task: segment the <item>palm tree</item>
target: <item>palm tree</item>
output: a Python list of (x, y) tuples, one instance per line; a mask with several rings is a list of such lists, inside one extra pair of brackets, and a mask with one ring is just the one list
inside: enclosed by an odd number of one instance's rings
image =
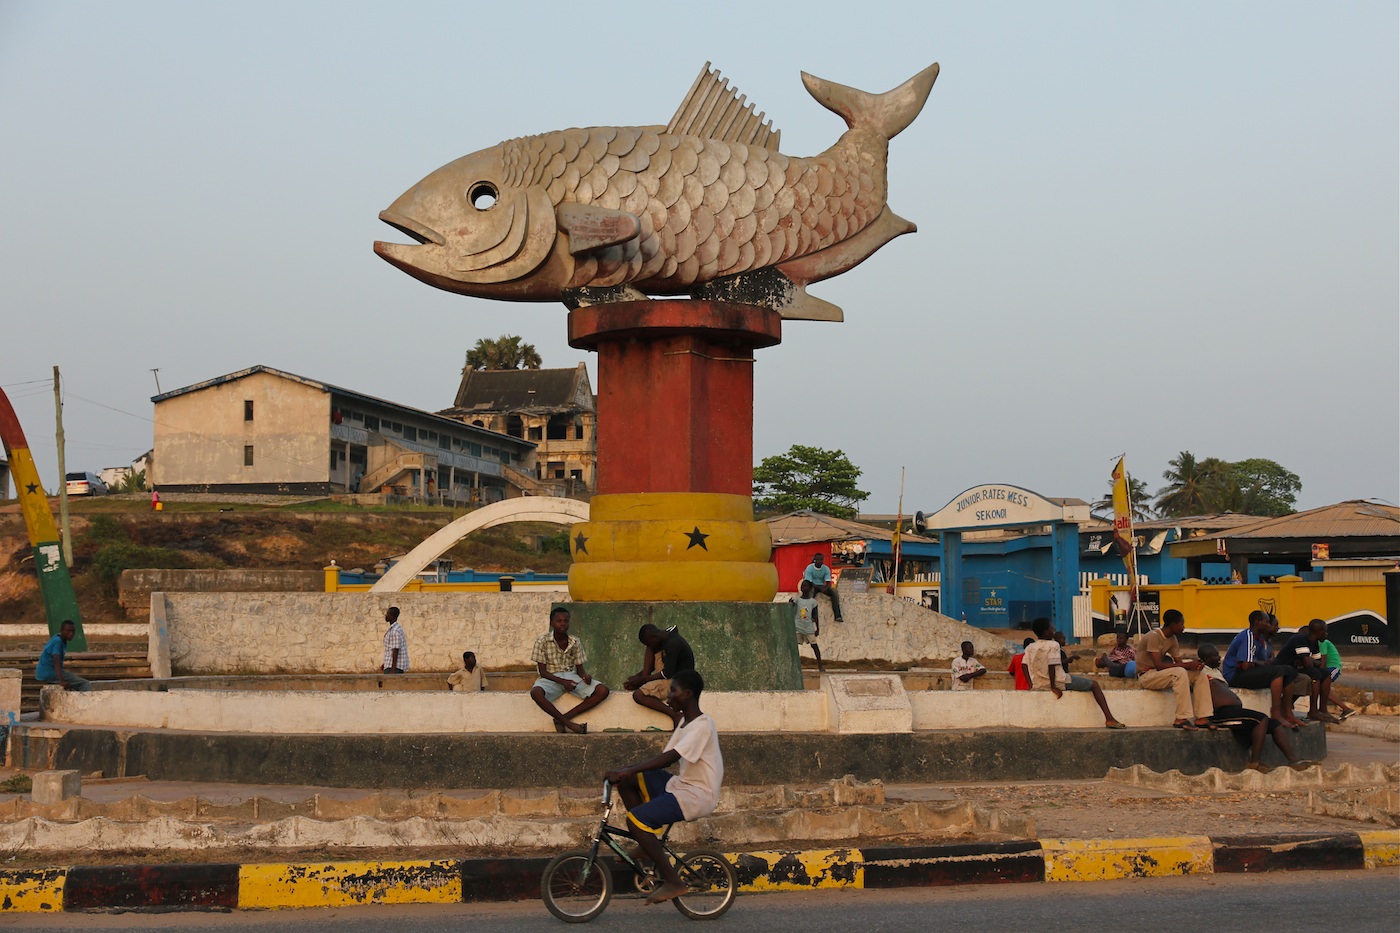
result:
[(542, 366), (542, 360), (534, 345), (522, 342), (521, 336), (509, 335), (502, 335), (496, 339), (480, 338), (474, 347), (466, 353), (464, 372), (475, 370), (538, 369)]
[(1175, 517), (1219, 512), (1225, 498), (1223, 486), (1228, 465), (1214, 456), (1198, 460), (1190, 451), (1181, 451), (1175, 459), (1169, 461), (1169, 469), (1162, 474), (1169, 484), (1158, 490), (1155, 505), (1160, 515)]

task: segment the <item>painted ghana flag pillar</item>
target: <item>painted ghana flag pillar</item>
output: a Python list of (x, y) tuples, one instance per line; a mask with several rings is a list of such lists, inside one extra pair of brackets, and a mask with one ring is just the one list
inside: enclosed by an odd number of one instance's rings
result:
[(69, 651), (84, 651), (87, 647), (76, 597), (67, 565), (63, 562), (60, 536), (24, 434), (6, 394), (0, 389), (0, 437), (6, 450), (30, 541), (50, 635), (57, 634), (64, 619), (73, 621), (76, 628), (75, 638), (67, 645)]
[(754, 350), (781, 342), (781, 317), (771, 309), (716, 301), (663, 299), (578, 307), (569, 316), (569, 345), (598, 352), (597, 491), (590, 503), (590, 520), (571, 528), (570, 610), (589, 657), (589, 671), (614, 686), (636, 670), (639, 626), (678, 627), (693, 648), (708, 690), (796, 690), (803, 686), (790, 605), (774, 603), (778, 581), (767, 524), (754, 521), (752, 499)]
[(781, 318), (776, 312), (758, 307), (701, 300), (653, 300), (580, 307), (569, 315), (569, 345), (598, 352), (597, 480), (590, 521), (572, 529), (570, 595), (577, 601), (652, 599), (770, 602), (778, 590), (776, 569), (771, 562), (771, 538), (765, 523), (753, 521), (752, 488), (753, 372), (754, 350), (781, 342)]

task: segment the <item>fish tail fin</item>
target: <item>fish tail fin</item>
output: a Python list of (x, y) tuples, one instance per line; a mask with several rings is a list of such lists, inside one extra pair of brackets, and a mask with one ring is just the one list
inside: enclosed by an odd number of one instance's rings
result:
[(907, 127), (921, 112), (939, 72), (939, 65), (934, 63), (896, 88), (882, 94), (874, 94), (832, 82), (804, 72), (801, 79), (811, 95), (823, 106), (842, 117), (849, 128), (874, 130), (887, 139), (892, 138)]

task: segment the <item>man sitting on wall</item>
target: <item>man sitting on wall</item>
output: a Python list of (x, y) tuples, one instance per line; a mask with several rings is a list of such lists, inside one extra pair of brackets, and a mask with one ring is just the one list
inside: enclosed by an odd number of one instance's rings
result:
[(1272, 736), (1277, 746), (1294, 769), (1303, 770), (1311, 766), (1311, 762), (1299, 759), (1294, 755), (1288, 735), (1289, 731), (1280, 721), (1255, 710), (1245, 708), (1241, 700), (1227, 685), (1223, 674), (1219, 669), (1221, 661), (1218, 649), (1214, 644), (1204, 643), (1198, 647), (1198, 656), (1205, 667), (1205, 672), (1210, 681), (1214, 708), (1211, 718), (1217, 725), (1230, 729), (1237, 739), (1250, 747), (1246, 768), (1266, 773), (1270, 770), (1261, 763), (1262, 745), (1267, 734)]
[(1136, 677), (1135, 652), (1128, 639), (1126, 631), (1118, 631), (1116, 635), (1116, 645), (1107, 653), (1096, 658), (1096, 666), (1101, 669), (1106, 669), (1110, 676), (1122, 678)]
[(673, 729), (680, 723), (683, 713), (669, 706), (670, 681), (679, 671), (696, 669), (692, 647), (679, 633), (675, 625), (663, 631), (649, 622), (639, 628), (638, 639), (645, 647), (642, 670), (625, 680), (623, 688), (633, 691), (633, 699), (638, 704), (664, 714), (671, 719)]
[(828, 596), (831, 601), (834, 621), (838, 623), (842, 622), (842, 615), (836, 589), (832, 581), (832, 575), (829, 567), (825, 566), (823, 553), (818, 552), (813, 555), (812, 561), (804, 570), (803, 579), (811, 582), (814, 594), (822, 594)]
[(1037, 639), (1025, 650), (1024, 665), (1029, 673), (1033, 690), (1050, 690), (1058, 701), (1066, 690), (1077, 692), (1091, 692), (1105, 719), (1105, 727), (1111, 729), (1122, 729), (1127, 727), (1113, 717), (1100, 686), (1087, 677), (1067, 674), (1063, 668), (1061, 646), (1054, 638), (1055, 633), (1048, 618), (1037, 618), (1032, 624), (1032, 630)]
[(1273, 629), (1270, 615), (1258, 609), (1248, 615), (1249, 627), (1235, 636), (1231, 642), (1222, 661), (1221, 670), (1229, 686), (1239, 689), (1269, 689), (1271, 696), (1270, 715), (1296, 731), (1303, 726), (1292, 712), (1292, 695), (1285, 703), (1284, 696), (1298, 676), (1298, 669), (1271, 661), (1268, 641)]
[(1163, 613), (1160, 628), (1141, 635), (1135, 650), (1138, 685), (1147, 690), (1172, 690), (1175, 698), (1175, 717), (1172, 724), (1175, 728), (1190, 730), (1216, 728), (1209, 718), (1213, 710), (1209, 681), (1199, 660), (1176, 660), (1180, 650), (1177, 638), (1185, 629), (1185, 618), (1179, 610), (1171, 609)]

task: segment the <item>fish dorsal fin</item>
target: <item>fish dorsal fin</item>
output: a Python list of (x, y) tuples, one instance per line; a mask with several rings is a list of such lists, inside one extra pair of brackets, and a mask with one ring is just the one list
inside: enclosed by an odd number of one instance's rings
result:
[(764, 112), (755, 113), (754, 103), (745, 104), (746, 98), (706, 62), (666, 129), (667, 133), (698, 136), (778, 151), (781, 132), (773, 128), (771, 119), (764, 123)]

